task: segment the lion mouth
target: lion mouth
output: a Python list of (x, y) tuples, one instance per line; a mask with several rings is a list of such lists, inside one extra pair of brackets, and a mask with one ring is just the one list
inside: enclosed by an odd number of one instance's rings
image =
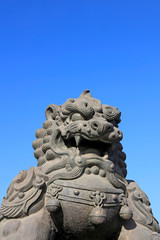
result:
[(106, 143), (99, 140), (92, 139), (88, 139), (85, 137), (78, 135), (74, 135), (76, 136), (73, 136), (68, 139), (64, 139), (64, 142), (67, 148), (78, 148), (81, 154), (81, 155), (92, 154), (97, 155), (101, 157), (107, 156), (107, 158), (113, 148), (114, 144)]

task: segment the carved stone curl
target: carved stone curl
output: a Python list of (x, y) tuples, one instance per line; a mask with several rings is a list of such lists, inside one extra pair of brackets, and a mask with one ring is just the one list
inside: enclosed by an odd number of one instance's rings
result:
[(36, 168), (31, 167), (28, 171), (21, 171), (14, 179), (10, 185), (7, 191), (7, 198), (3, 198), (2, 205), (1, 203), (0, 213), (3, 218), (16, 218), (23, 217), (32, 213), (36, 212), (43, 207), (44, 203), (44, 199), (43, 196), (45, 189), (45, 182), (43, 178), (39, 176), (38, 177), (38, 172)]

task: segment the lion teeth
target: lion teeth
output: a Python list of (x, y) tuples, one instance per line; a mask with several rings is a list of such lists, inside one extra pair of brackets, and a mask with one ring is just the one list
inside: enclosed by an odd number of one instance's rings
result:
[(104, 160), (108, 160), (108, 155), (107, 152), (103, 158)]
[(75, 136), (76, 147), (77, 146), (79, 146), (81, 140), (81, 136)]

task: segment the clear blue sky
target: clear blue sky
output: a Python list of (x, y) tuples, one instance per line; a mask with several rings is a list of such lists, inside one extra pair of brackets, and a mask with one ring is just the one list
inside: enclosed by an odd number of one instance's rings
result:
[(123, 144), (127, 157), (128, 173), (127, 178), (136, 180), (149, 197), (154, 214), (160, 222), (160, 155), (160, 68), (160, 0), (149, 1), (107, 0), (32, 0), (0, 0), (0, 102), (1, 116), (0, 120), (1, 132), (0, 145), (1, 149), (0, 182), (0, 200), (6, 193), (7, 187), (14, 177), (23, 169), (27, 169), (31, 166), (36, 166), (36, 160), (33, 156), (32, 142), (35, 138), (34, 132), (40, 127), (45, 119), (44, 114), (45, 109), (50, 103), (61, 104), (69, 97), (78, 97), (83, 90), (90, 89), (93, 96), (99, 99), (106, 104), (117, 106), (122, 113), (122, 120), (120, 127), (124, 135)]

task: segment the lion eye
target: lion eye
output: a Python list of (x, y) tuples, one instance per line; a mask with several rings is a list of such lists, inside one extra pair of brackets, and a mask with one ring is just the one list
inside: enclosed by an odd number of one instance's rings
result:
[(78, 113), (74, 113), (71, 117), (71, 120), (74, 121), (80, 120), (84, 120), (84, 118), (82, 117), (83, 116)]

